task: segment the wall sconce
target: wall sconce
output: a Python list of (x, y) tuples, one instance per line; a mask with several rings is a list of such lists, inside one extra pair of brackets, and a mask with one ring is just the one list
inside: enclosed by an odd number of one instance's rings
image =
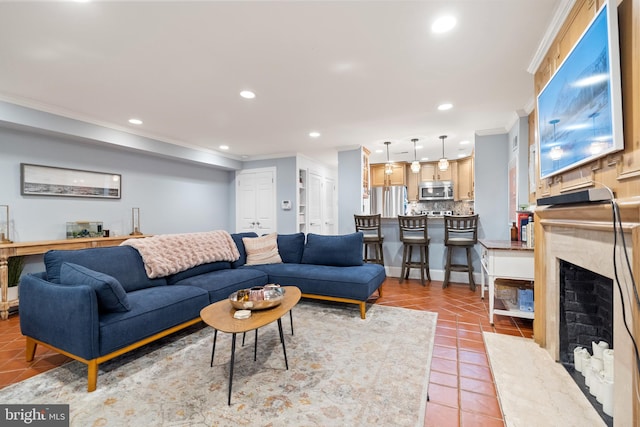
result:
[(444, 152), (444, 140), (445, 140), (447, 136), (446, 135), (442, 135), (439, 137), (442, 141), (442, 157), (438, 162), (438, 167), (440, 171), (445, 171), (447, 170), (449, 166), (449, 162), (447, 158), (445, 157)]
[(9, 205), (0, 205), (0, 244), (6, 244), (13, 243), (9, 237), (10, 222), (9, 215)]
[(133, 236), (144, 234), (140, 231), (140, 208), (132, 208), (132, 223), (133, 231), (129, 234)]

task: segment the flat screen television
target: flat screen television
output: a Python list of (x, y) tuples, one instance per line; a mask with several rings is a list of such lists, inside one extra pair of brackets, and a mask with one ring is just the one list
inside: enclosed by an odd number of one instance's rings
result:
[(606, 1), (566, 58), (537, 97), (539, 170), (541, 179), (550, 177), (624, 148), (623, 135), (621, 88), (620, 57), (618, 34), (618, 20), (615, 2)]

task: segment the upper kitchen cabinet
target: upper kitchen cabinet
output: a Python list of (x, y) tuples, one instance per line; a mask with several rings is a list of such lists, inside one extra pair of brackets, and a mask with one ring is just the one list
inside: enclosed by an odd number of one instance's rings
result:
[(431, 162), (429, 163), (422, 164), (421, 172), (420, 173), (422, 182), (429, 181), (448, 181), (452, 180), (452, 172), (453, 166), (456, 162), (450, 162), (450, 167), (445, 171), (439, 171), (437, 162)]
[(385, 174), (385, 164), (375, 164), (371, 166), (371, 187), (405, 185), (405, 164), (394, 164), (392, 167), (392, 174)]
[(457, 176), (454, 182), (454, 200), (474, 200), (474, 163), (473, 156), (471, 156), (457, 161)]

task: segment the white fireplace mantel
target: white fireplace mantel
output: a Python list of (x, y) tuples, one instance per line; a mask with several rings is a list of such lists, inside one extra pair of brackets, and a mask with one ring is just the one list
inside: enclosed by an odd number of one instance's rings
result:
[[(614, 370), (614, 426), (632, 426), (634, 420), (640, 419), (640, 408), (633, 391), (638, 385), (638, 375), (632, 343), (623, 324), (621, 298), (614, 272), (614, 234), (612, 208), (611, 203), (599, 204), (573, 205), (546, 207), (536, 209), (535, 283), (536, 316), (534, 322), (534, 340), (547, 350), (555, 360), (559, 360), (559, 294), (560, 290), (559, 281), (560, 260), (564, 260), (612, 279), (614, 287), (614, 331), (613, 348), (615, 353)], [(622, 217), (626, 248), (636, 281), (640, 270), (640, 198), (619, 202)], [(627, 319), (634, 336), (640, 336), (640, 313), (637, 306), (628, 298), (632, 294), (631, 275), (623, 259), (622, 242), (618, 233), (616, 256), (617, 275), (623, 292)]]

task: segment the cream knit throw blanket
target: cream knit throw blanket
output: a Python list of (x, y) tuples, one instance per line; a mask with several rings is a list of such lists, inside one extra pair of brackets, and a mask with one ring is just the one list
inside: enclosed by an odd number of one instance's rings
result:
[(229, 233), (222, 230), (215, 231), (180, 234), (170, 234), (160, 235), (144, 238), (128, 239), (120, 244), (131, 246), (138, 250), (144, 262), (146, 272), (149, 278), (164, 277), (193, 267), (202, 264), (219, 261), (236, 261), (240, 256), (236, 245)]

